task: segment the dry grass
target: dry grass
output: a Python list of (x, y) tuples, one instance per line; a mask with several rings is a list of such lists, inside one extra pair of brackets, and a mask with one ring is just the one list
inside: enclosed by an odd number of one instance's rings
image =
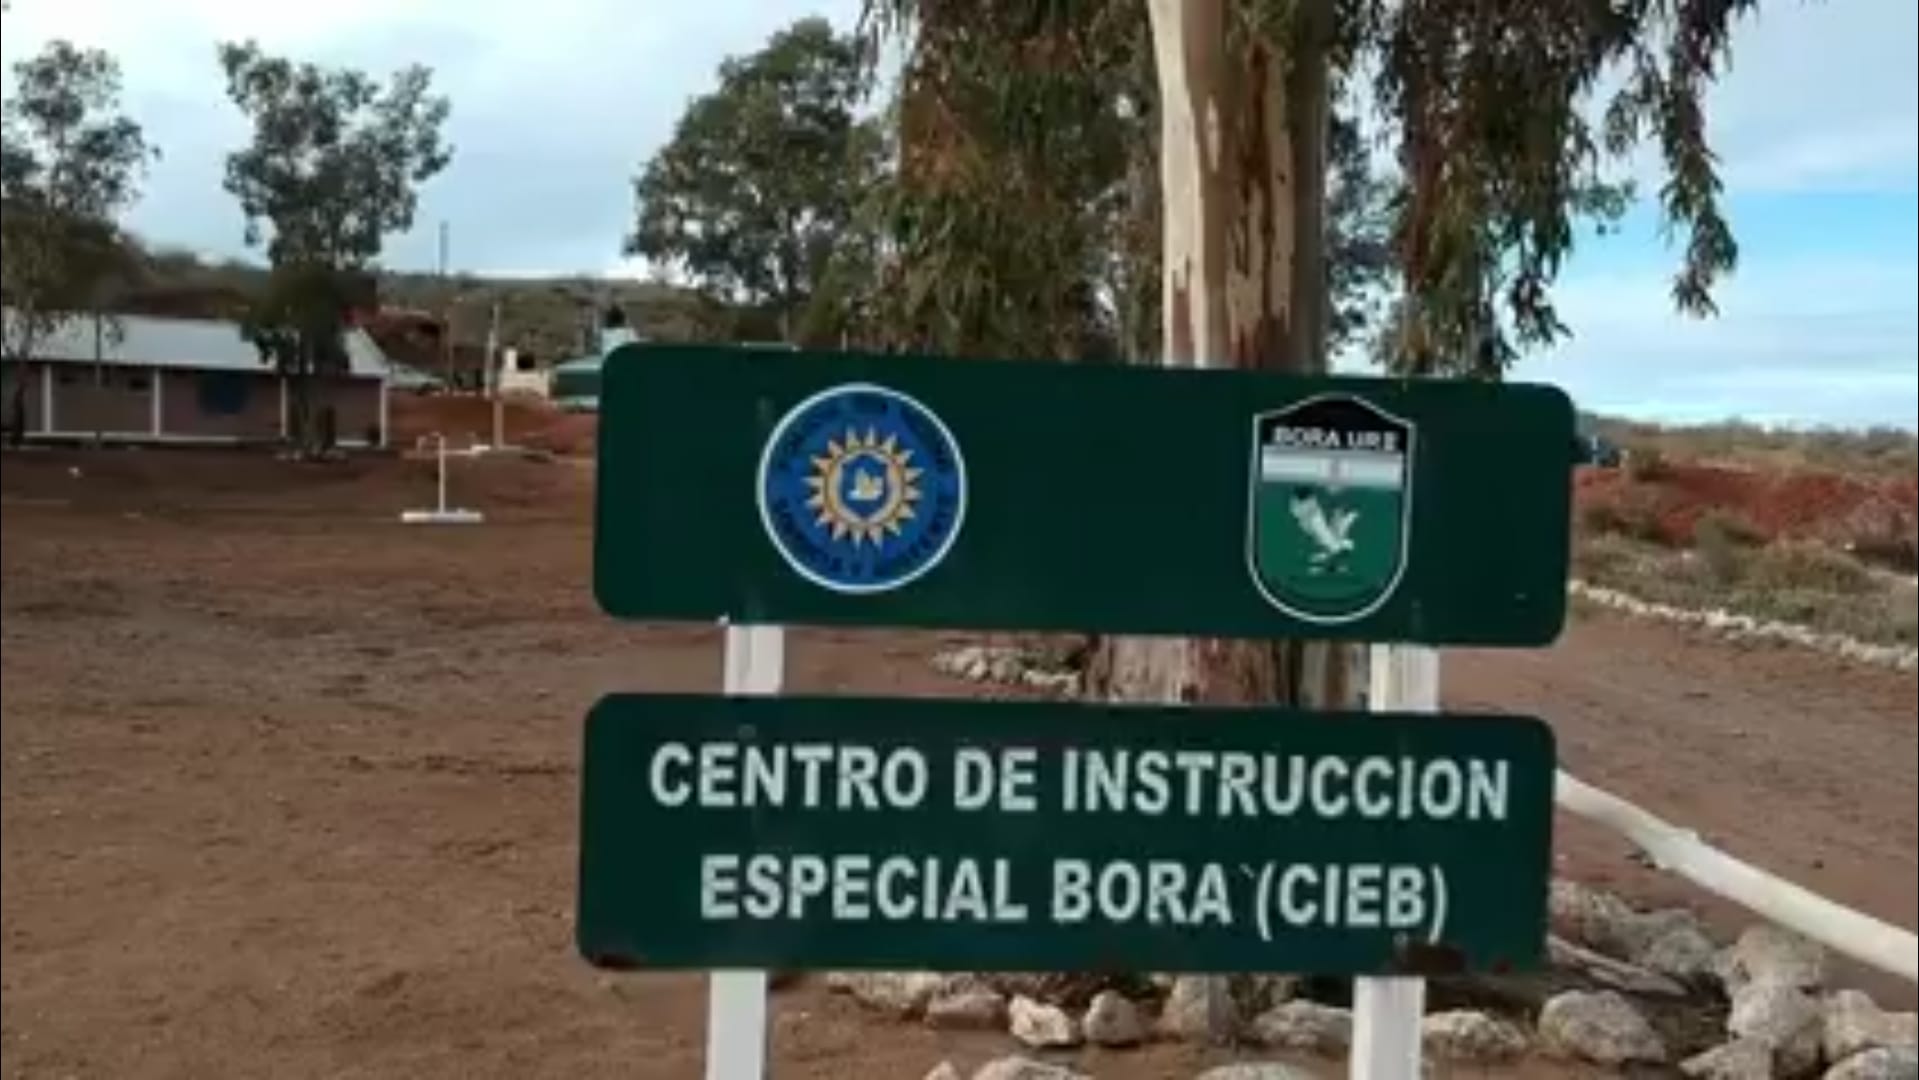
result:
[(1598, 419), (1593, 428), (1629, 451), (1623, 471), (1580, 484), (1576, 523), (1575, 569), (1584, 579), (1650, 600), (1690, 609), (1719, 609), (1845, 635), (1876, 644), (1919, 645), (1919, 606), (1911, 576), (1919, 567), (1919, 522), (1914, 517), (1912, 484), (1919, 467), (1919, 437), (1904, 431), (1790, 431), (1737, 423), (1689, 427), (1666, 427)]
[(1851, 556), (1816, 543), (1795, 540), (1760, 546), (1739, 541), (1729, 528), (1716, 523), (1701, 530), (1706, 534), (1694, 549), (1679, 551), (1615, 532), (1581, 536), (1574, 553), (1574, 572), (1590, 583), (1623, 591), (1647, 600), (1690, 609), (1720, 609), (1841, 634), (1874, 644), (1919, 645), (1919, 595), (1910, 581), (1873, 570)]
[(1596, 430), (1642, 459), (1695, 461), (1774, 471), (1824, 470), (1862, 479), (1912, 477), (1919, 469), (1919, 434), (1894, 428), (1875, 428), (1859, 431), (1828, 429), (1788, 430), (1737, 422), (1692, 426), (1665, 426), (1602, 418), (1593, 421)]

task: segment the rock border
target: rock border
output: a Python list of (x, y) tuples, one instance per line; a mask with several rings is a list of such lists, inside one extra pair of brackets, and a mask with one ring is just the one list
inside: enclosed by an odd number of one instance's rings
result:
[(1569, 581), (1568, 594), (1618, 612), (1653, 621), (1697, 627), (1731, 641), (1762, 641), (1797, 646), (1856, 662), (1907, 672), (1919, 671), (1919, 648), (1872, 644), (1844, 634), (1818, 631), (1803, 625), (1758, 618), (1721, 609), (1687, 609), (1639, 598), (1622, 590), (1592, 584), (1576, 578)]
[[(1541, 1002), (1502, 1001), (1500, 1013), (1447, 1009), (1429, 1014), (1421, 1024), (1427, 1056), (1435, 1062), (1497, 1064), (1539, 1051), (1615, 1068), (1649, 1064), (1712, 1080), (1793, 1080), (1822, 1074), (1832, 1080), (1905, 1079), (1919, 1049), (1919, 1016), (1882, 1011), (1862, 992), (1825, 988), (1828, 965), (1824, 947), (1774, 925), (1756, 924), (1723, 948), (1694, 913), (1682, 908), (1642, 912), (1610, 892), (1556, 877), (1551, 886), (1549, 955), (1561, 987)], [(1157, 1040), (1190, 1041), (1208, 1037), (1197, 976), (1148, 976), (1152, 990), (1122, 995), (1110, 988), (1098, 991), (1091, 1008), (1048, 991), (1074, 984), (1072, 977), (1024, 976), (1019, 987), (998, 987), (1013, 1006), (999, 1023), (1028, 1048), (1071, 1052), (1086, 1042), (1116, 1048)], [(1303, 995), (1299, 981), (1283, 975), (1241, 977), (1262, 986), (1241, 1003), (1239, 1040), (1249, 1045), (1338, 1057), (1349, 1049), (1351, 1016), (1347, 1009)], [(1722, 612), (1689, 612), (1574, 581), (1571, 592), (1626, 611), (1741, 637), (1771, 637), (1902, 670), (1919, 670), (1919, 650), (1896, 650)], [(966, 645), (945, 649), (931, 661), (939, 671), (964, 680), (1041, 687), (1071, 696), (1079, 690), (1078, 673), (1049, 666), (1043, 656), (1016, 646)], [(903, 972), (899, 986), (846, 987), (882, 1013), (923, 1008), (939, 976)], [(1723, 1041), (1706, 1046), (1697, 1028), (1673, 1040), (1667, 1008), (1711, 1019)], [(1073, 1071), (1027, 1073), (1025, 1058), (997, 1061), (1009, 1077), (1077, 1077)], [(948, 977), (992, 984), (994, 975)]]

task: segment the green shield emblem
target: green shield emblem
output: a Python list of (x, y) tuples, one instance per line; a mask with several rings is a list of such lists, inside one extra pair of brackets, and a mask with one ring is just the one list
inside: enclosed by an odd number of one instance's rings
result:
[(1411, 424), (1353, 395), (1319, 395), (1284, 409), (1255, 415), (1252, 436), (1247, 554), (1252, 577), (1260, 593), (1279, 610), (1308, 623), (1337, 624), (1361, 619), (1379, 609), (1390, 597), (1404, 575), (1408, 546), (1414, 430)]

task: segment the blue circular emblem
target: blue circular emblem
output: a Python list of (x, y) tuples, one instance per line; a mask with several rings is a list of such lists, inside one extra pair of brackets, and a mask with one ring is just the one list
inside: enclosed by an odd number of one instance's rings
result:
[(850, 594), (877, 593), (904, 586), (942, 561), (960, 531), (966, 504), (965, 468), (957, 442), (935, 414), (914, 399), (876, 384), (854, 383), (829, 388), (797, 404), (776, 424), (763, 450), (758, 475), (758, 497), (763, 523), (774, 546), (797, 573), (823, 588)]

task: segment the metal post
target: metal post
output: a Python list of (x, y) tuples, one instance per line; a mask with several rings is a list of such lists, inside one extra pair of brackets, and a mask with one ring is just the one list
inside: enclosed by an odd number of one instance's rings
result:
[[(705, 1080), (763, 1080), (766, 1074), (767, 977), (764, 971), (718, 970), (709, 973), (709, 1011), (705, 1063)], [(784, 672), (784, 626), (775, 625), (739, 627), (727, 626), (725, 636), (723, 691), (730, 695), (777, 695), (781, 690)]]
[[(1348, 1075), (1354, 1080), (1417, 1080), (1421, 1075), (1421, 1027), (1425, 998), (1425, 980), (1412, 977), (1364, 977), (1354, 980), (1354, 1035)], [(1374, 645), (1371, 650), (1369, 709), (1375, 712), (1437, 712), (1439, 704), (1439, 651), (1428, 647)]]

